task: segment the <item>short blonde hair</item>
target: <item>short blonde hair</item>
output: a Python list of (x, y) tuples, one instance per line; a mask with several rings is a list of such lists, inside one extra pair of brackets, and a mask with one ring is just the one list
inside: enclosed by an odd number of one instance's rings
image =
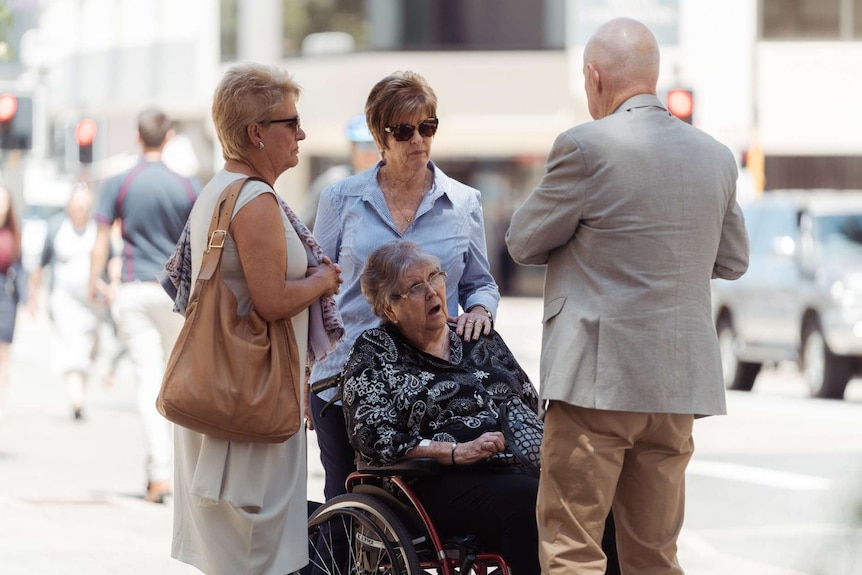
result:
[(263, 122), (271, 118), (273, 113), (284, 101), (289, 96), (295, 100), (299, 98), (301, 88), (286, 71), (277, 67), (253, 63), (244, 63), (230, 67), (215, 90), (212, 107), (213, 122), (226, 160), (243, 160), (247, 150), (253, 147), (247, 133), (247, 127), (254, 122)]
[(416, 244), (409, 240), (394, 240), (375, 249), (369, 256), (360, 278), (361, 291), (376, 316), (388, 322), (385, 311), (393, 295), (392, 290), (408, 270), (417, 265), (435, 265), (439, 270), (440, 264), (438, 258), (424, 251)]
[(387, 149), (385, 128), (392, 125), (398, 116), (413, 116), (419, 113), (423, 113), (430, 117), (436, 117), (437, 103), (436, 95), (425, 79), (420, 75), (411, 71), (397, 71), (377, 82), (366, 99), (365, 111), (367, 124), (379, 147), (383, 149)]

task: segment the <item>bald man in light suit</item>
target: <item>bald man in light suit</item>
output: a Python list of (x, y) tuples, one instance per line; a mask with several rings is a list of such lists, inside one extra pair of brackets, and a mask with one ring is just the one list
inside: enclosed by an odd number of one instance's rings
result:
[(738, 168), (730, 150), (701, 131), (671, 116), (656, 96), (660, 50), (649, 28), (631, 19), (615, 19), (600, 27), (585, 46), (583, 71), (590, 114), (596, 120), (565, 131), (555, 140), (540, 184), (513, 215), (505, 242), (515, 262), (546, 266), (540, 383), (542, 400), (547, 402), (540, 485), (537, 507), (543, 575), (603, 574), (606, 560), (600, 544), (605, 519), (611, 508), (616, 522), (618, 550), (622, 573), (681, 574), (676, 546), (684, 515), (684, 473), (693, 451), (692, 426), (694, 417), (726, 413), (717, 337), (711, 316), (710, 278), (738, 279), (748, 268), (748, 240), (735, 189)]

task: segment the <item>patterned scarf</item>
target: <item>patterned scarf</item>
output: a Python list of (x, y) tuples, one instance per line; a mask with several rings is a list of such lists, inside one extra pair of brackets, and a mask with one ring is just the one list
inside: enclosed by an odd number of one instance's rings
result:
[[(345, 333), (343, 322), (335, 301), (331, 296), (323, 296), (312, 304), (309, 311), (308, 358), (309, 365), (324, 358), (343, 338)], [(166, 292), (174, 301), (173, 311), (184, 315), (191, 293), (191, 277), (192, 273), (190, 231), (190, 221), (187, 221), (173, 254), (157, 277)], [(316, 266), (322, 262), (324, 255), (318, 243), (306, 226), (279, 195), (275, 194), (283, 211), (305, 247), (310, 264)]]

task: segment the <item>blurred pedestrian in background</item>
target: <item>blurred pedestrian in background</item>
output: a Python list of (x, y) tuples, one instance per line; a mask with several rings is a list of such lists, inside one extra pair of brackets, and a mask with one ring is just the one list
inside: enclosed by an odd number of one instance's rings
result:
[[(321, 195), (315, 226), (315, 234), (325, 254), (343, 268), (344, 287), (336, 298), (345, 323), (346, 335), (337, 348), (322, 361), (315, 364), (309, 380), (313, 384), (334, 387), (310, 398), (310, 407), (326, 475), (324, 492), (327, 499), (345, 492), (345, 478), (355, 469), (353, 449), (348, 441), (341, 405), (333, 405), (323, 416), (320, 411), (335, 394), (339, 375), (355, 340), (365, 330), (380, 324), (361, 292), (360, 277), (368, 257), (377, 247), (391, 240), (409, 239), (437, 258), (447, 275), (447, 315), (457, 322), (456, 333), (468, 342), (490, 333), (499, 298), (497, 286), (489, 270), (480, 192), (448, 177), (429, 159), (438, 124), (436, 94), (421, 75), (408, 71), (394, 73), (380, 80), (368, 94), (365, 110), (368, 125), (383, 159), (373, 168), (329, 186)], [(465, 312), (459, 316), (459, 305)]]
[(41, 287), (45, 268), (50, 266), (51, 274), (48, 301), (48, 313), (53, 325), (56, 342), (52, 359), (62, 375), (68, 391), (74, 420), (82, 420), (86, 383), (91, 373), (98, 346), (98, 329), (107, 316), (106, 300), (108, 285), (101, 277), (97, 286), (102, 297), (99, 301), (91, 301), (88, 296), (91, 254), (97, 235), (97, 226), (91, 215), (93, 195), (87, 183), (79, 182), (74, 185), (64, 213), (48, 222), (48, 229), (39, 265), (30, 275), (28, 309), (34, 317), (38, 310), (38, 292)]
[(0, 348), (0, 419), (4, 415), (9, 376), (10, 360), (10, 347), (15, 329), (18, 304), (26, 299), (27, 282), (21, 263), (21, 232), (15, 212), (10, 191), (0, 185), (0, 287)]
[(544, 325), (540, 371), (542, 400), (547, 402), (538, 503), (540, 558), (544, 575), (604, 574), (606, 560), (601, 545), (604, 521), (612, 507), (622, 573), (683, 574), (677, 559), (677, 539), (684, 519), (685, 471), (693, 451), (692, 426), (695, 415), (725, 414), (726, 407), (717, 339), (711, 314), (710, 278), (736, 279), (748, 269), (748, 243), (742, 214), (736, 200), (737, 167), (731, 151), (708, 135), (670, 115), (656, 95), (660, 50), (650, 30), (637, 21), (621, 18), (602, 25), (585, 45), (583, 71), (589, 109), (594, 120), (560, 134), (553, 145), (542, 181), (513, 215), (506, 242), (515, 261), (529, 265), (546, 265)]
[[(103, 380), (106, 387), (112, 387), (116, 384), (120, 365), (123, 359), (127, 358), (128, 353), (124, 343), (120, 337), (116, 322), (109, 307), (106, 316), (107, 323), (109, 328), (108, 332), (111, 336), (111, 347), (107, 354), (107, 368)], [(107, 266), (107, 276), (110, 280), (106, 294), (106, 301), (112, 290), (110, 289), (111, 282), (115, 285), (119, 285), (123, 266), (123, 260), (122, 255), (123, 251), (122, 228), (120, 220), (116, 220), (111, 229), (109, 245), (111, 254)]]
[[(224, 243), (219, 270), (237, 301), (238, 314), (248, 314), (253, 307), (266, 321), (289, 320), (295, 333), (299, 362), (295, 373), (304, 373), (307, 349), (322, 333), (311, 330), (309, 307), (326, 298), (331, 310), (338, 315), (330, 296), (339, 290), (339, 267), (321, 255), (309, 231), (272, 189), (277, 177), (298, 164), (299, 144), (305, 137), (296, 107), (301, 88), (282, 69), (247, 63), (228, 69), (216, 90), (211, 111), (226, 163), (205, 187), (189, 219), (190, 263), (184, 256), (180, 278), (190, 276), (180, 294), (195, 284), (200, 268), (216, 203), (224, 190), (240, 178), (255, 177), (242, 185)], [(175, 430), (176, 462), (176, 488), (172, 556), (209, 574), (287, 575), (308, 564), (307, 513), (307, 454), (305, 433), (301, 431), (282, 443), (257, 443), (219, 439), (178, 426)]]
[(350, 162), (346, 164), (340, 164), (330, 167), (313, 180), (306, 195), (302, 218), (309, 228), (313, 228), (319, 199), (323, 189), (334, 183), (364, 171), (374, 166), (381, 158), (371, 133), (368, 129), (364, 115), (358, 114), (351, 117), (345, 127), (345, 133), (350, 143)]
[[(107, 180), (101, 189), (95, 216), (98, 225), (96, 241), (92, 252), (89, 285), (89, 299), (95, 302), (106, 293), (119, 334), (127, 350), (137, 382), (137, 404), (144, 428), (147, 451), (147, 501), (160, 503), (171, 490), (172, 460), (171, 426), (155, 409), (166, 361), (182, 325), (182, 318), (172, 311), (172, 306), (156, 278), (173, 252), (200, 189), (199, 181), (172, 172), (161, 160), (163, 148), (173, 133), (170, 119), (159, 109), (147, 109), (138, 115), (138, 139), (143, 154), (135, 166)], [(110, 254), (112, 224), (118, 219), (121, 223), (123, 246), (121, 279), (104, 290), (100, 283)]]

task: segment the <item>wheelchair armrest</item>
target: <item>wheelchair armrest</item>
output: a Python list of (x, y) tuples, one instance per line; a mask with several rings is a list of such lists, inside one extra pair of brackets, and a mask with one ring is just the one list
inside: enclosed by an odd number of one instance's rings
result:
[(400, 461), (390, 465), (380, 466), (367, 463), (361, 461), (356, 465), (359, 472), (383, 476), (394, 476), (415, 477), (437, 475), (439, 472), (440, 465), (435, 458), (414, 458)]

